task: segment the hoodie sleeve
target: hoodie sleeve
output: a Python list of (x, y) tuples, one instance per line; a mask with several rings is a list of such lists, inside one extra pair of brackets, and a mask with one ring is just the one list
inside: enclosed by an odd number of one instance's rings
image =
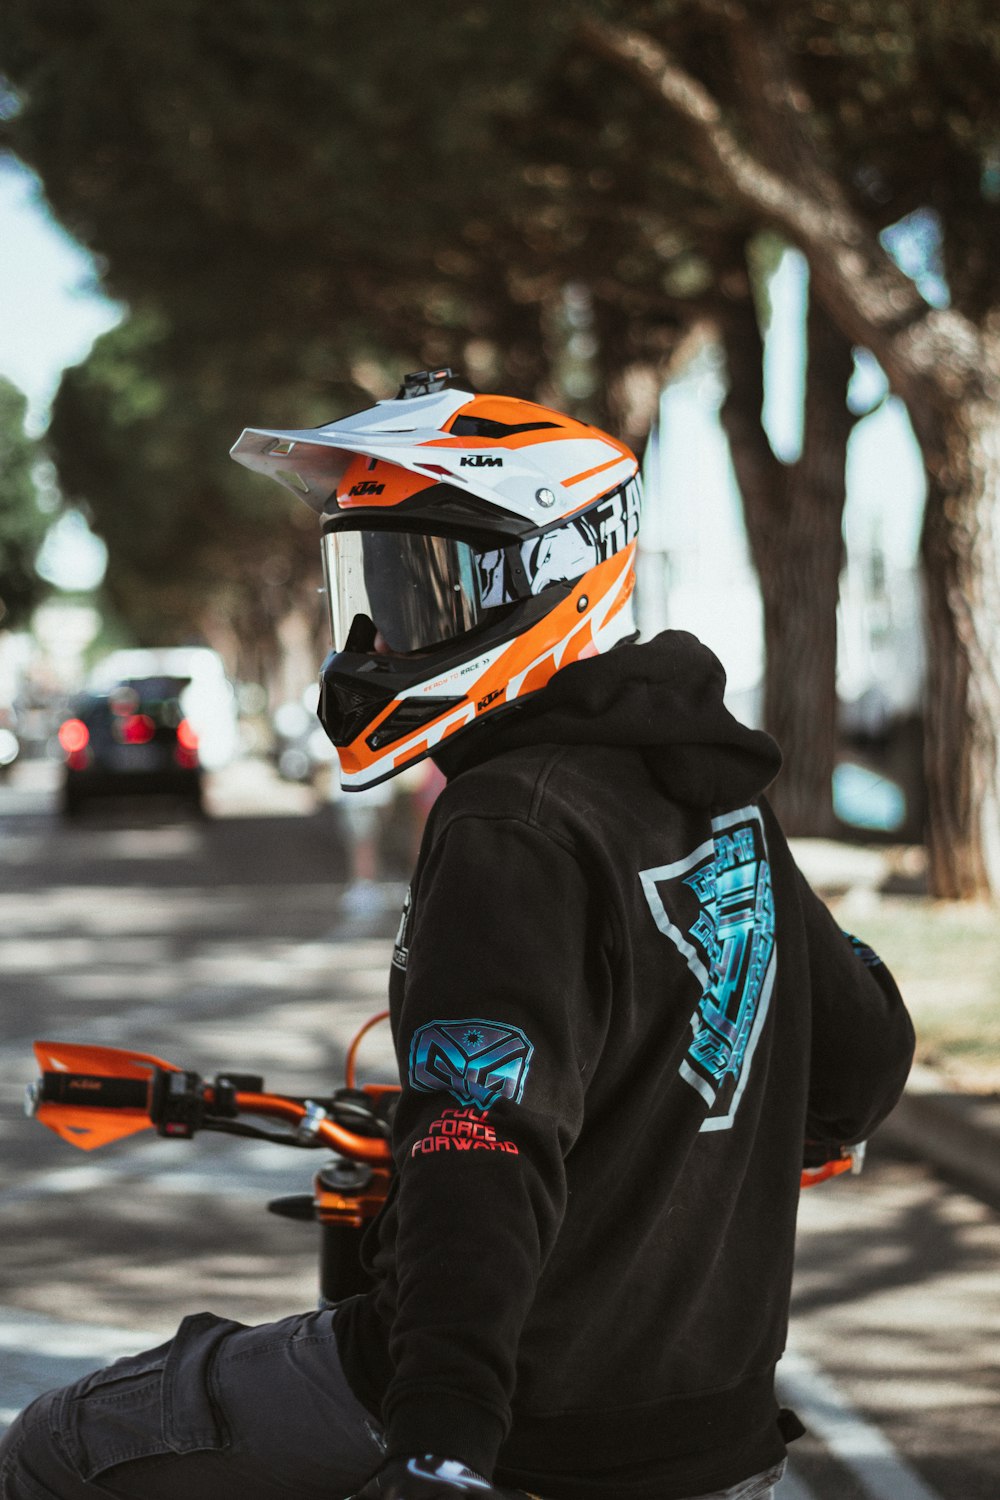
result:
[(893, 977), (878, 955), (856, 938), (840, 930), (832, 915), (796, 868), (795, 872), (808, 947), (812, 1006), (812, 1037), (806, 1135), (808, 1141), (846, 1145), (865, 1140), (894, 1107), (904, 1088), (914, 1052), (914, 1030)]
[(566, 1195), (564, 1160), (582, 1125), (584, 1077), (598, 1045), (611, 988), (588, 884), (573, 854), (536, 826), (518, 819), (460, 816), (440, 832), (415, 885), (406, 976), (395, 1031), (402, 1090), (394, 1127), (394, 1149), (399, 1171), (396, 1247), (398, 1299), (389, 1345), (395, 1372), (383, 1403), (390, 1453), (440, 1452), (489, 1474), (508, 1426), (520, 1332), (563, 1217)]

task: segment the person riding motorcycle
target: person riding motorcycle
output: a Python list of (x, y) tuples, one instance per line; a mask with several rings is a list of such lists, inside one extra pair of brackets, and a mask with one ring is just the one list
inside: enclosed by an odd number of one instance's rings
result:
[(764, 794), (781, 766), (774, 741), (730, 716), (721, 664), (694, 636), (672, 630), (638, 644), (632, 604), (642, 487), (634, 454), (608, 434), (539, 404), (475, 392), (442, 370), (408, 377), (396, 398), (314, 430), (247, 429), (232, 455), (287, 485), (319, 514), (333, 650), (323, 667), (319, 715), (338, 752), (344, 789), (360, 792), (431, 755), (448, 778), (428, 821), (392, 955), (389, 1002), (402, 1090), (393, 1125), (396, 1184), (364, 1247), (373, 1287), (333, 1307), (250, 1330), (206, 1314), (187, 1321), (172, 1342), (32, 1406), (4, 1441), (6, 1497), (224, 1495), (260, 1500), (282, 1493), (377, 1500), (438, 1500), (521, 1491), (555, 1500), (670, 1500), (770, 1495), (799, 1424), (775, 1400), (774, 1373), (785, 1343), (801, 1163), (867, 1137), (899, 1098), (912, 1058), (913, 1032), (892, 976), (873, 952), (841, 932), (798, 870)]

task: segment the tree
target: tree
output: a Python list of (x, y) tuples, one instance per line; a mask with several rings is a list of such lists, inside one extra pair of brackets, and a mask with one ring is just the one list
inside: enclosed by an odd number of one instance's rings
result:
[(165, 331), (151, 320), (134, 317), (99, 340), (86, 363), (65, 374), (55, 400), (49, 438), (67, 500), (80, 506), (115, 560), (104, 585), (108, 601), (142, 644), (182, 643), (222, 635), (237, 648), (230, 653), (232, 670), (257, 680), (275, 663), (277, 623), (292, 610), (307, 610), (318, 628), (319, 557), (312, 525), (296, 525), (296, 502), (271, 486), (242, 483), (240, 472), (227, 461), (227, 444), (240, 429), (239, 401), (255, 388), (251, 381), (232, 392), (203, 365), (196, 400), (187, 385), (185, 363), (175, 364)]
[(761, 587), (766, 665), (762, 719), (785, 753), (785, 766), (771, 796), (787, 833), (799, 835), (833, 834), (832, 779), (838, 742), (837, 657), (837, 610), (844, 551), (842, 535), (847, 445), (856, 418), (848, 409), (846, 395), (854, 364), (851, 346), (814, 297), (809, 300), (806, 328), (806, 380), (801, 454), (794, 463), (783, 463), (774, 453), (762, 423), (764, 348), (746, 264), (746, 246), (739, 240), (733, 246), (733, 264), (723, 281), (730, 294), (719, 301), (715, 321), (728, 364), (729, 386), (721, 412), (741, 493), (751, 554)]
[[(880, 185), (896, 161), (884, 122), (871, 133), (882, 154), (859, 165), (856, 143), (870, 120), (857, 98), (854, 128), (827, 129), (794, 66), (794, 33), (786, 11), (715, 0), (697, 0), (692, 9), (714, 25), (732, 63), (733, 93), (727, 109), (690, 67), (680, 64), (653, 32), (589, 16), (581, 32), (593, 50), (620, 68), (672, 123), (681, 122), (695, 159), (756, 219), (778, 229), (806, 253), (816, 293), (841, 334), (873, 352), (907, 406), (924, 460), (929, 485), (922, 549), (927, 600), (929, 665), (926, 726), (932, 888), (938, 895), (962, 898), (1000, 892), (1000, 677), (1000, 555), (997, 535), (1000, 488), (1000, 289), (987, 247), (998, 222), (983, 194), (983, 161), (974, 164), (985, 134), (998, 138), (1000, 28), (990, 7), (967, 5), (959, 21), (912, 4), (893, 6), (894, 37), (902, 33), (920, 81), (924, 132), (945, 136), (937, 151), (939, 170), (955, 163), (957, 180), (975, 180), (982, 213), (973, 217), (950, 181), (925, 186), (955, 240), (947, 264), (961, 263), (963, 244), (980, 237), (969, 273), (955, 275), (951, 307), (930, 306), (880, 243), (878, 217), (914, 190), (913, 141), (890, 189)], [(886, 24), (887, 6), (812, 7), (863, 28)], [(949, 103), (967, 109), (981, 94), (985, 115), (956, 138), (942, 115)], [(866, 164), (878, 212), (864, 203), (856, 173)], [(972, 35), (980, 53), (974, 71), (963, 68)], [(841, 40), (833, 26), (822, 39), (835, 56)], [(983, 91), (984, 73), (993, 83), (992, 98)]]
[(0, 444), (3, 456), (0, 466), (0, 629), (12, 629), (24, 625), (48, 588), (35, 570), (35, 560), (49, 522), (39, 509), (32, 471), (39, 458), (38, 444), (25, 433), (26, 397), (10, 382), (0, 379)]

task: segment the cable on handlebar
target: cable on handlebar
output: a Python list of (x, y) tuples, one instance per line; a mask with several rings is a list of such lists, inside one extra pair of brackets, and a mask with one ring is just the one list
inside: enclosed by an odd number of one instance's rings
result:
[(348, 1089), (355, 1089), (355, 1070), (357, 1054), (363, 1039), (370, 1030), (388, 1018), (391, 1013), (387, 1010), (381, 1010), (368, 1019), (356, 1033), (349, 1047), (345, 1063), (345, 1081)]

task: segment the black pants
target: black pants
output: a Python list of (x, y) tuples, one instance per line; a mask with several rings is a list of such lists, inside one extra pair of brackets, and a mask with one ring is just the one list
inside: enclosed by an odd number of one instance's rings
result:
[[(252, 1328), (205, 1313), (185, 1319), (173, 1340), (148, 1352), (121, 1360), (68, 1387), (42, 1396), (23, 1411), (0, 1441), (0, 1500), (283, 1500), (347, 1500), (380, 1465), (384, 1449), (382, 1430), (349, 1389), (337, 1352), (333, 1311), (304, 1314)], [(698, 1500), (770, 1500), (784, 1465), (724, 1490)]]
[(347, 1500), (379, 1466), (384, 1451), (381, 1429), (347, 1386), (336, 1348), (333, 1312), (305, 1313), (254, 1329), (204, 1313), (185, 1319), (173, 1341), (145, 1353), (120, 1360), (67, 1388), (44, 1395), (23, 1411), (0, 1441), (0, 1498), (7, 1500), (227, 1500)]

